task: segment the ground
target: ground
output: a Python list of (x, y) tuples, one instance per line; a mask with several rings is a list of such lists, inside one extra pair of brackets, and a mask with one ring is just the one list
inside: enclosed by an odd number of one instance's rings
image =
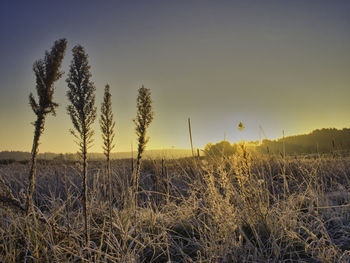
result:
[[(81, 198), (81, 167), (77, 162), (45, 161), (38, 164), (35, 196), (36, 218), (27, 217), (22, 209), (25, 205), (29, 166), (26, 162), (3, 163), (0, 167), (1, 184), (0, 231), (0, 262), (97, 262), (350, 262), (350, 158), (333, 156), (287, 157), (251, 154), (243, 147), (236, 155), (225, 157), (206, 157), (171, 160), (145, 160), (142, 165), (137, 207), (133, 206), (129, 184), (131, 176), (131, 160), (113, 160), (112, 165), (112, 185), (107, 184), (103, 161), (89, 162), (89, 244), (84, 246), (84, 237)], [(110, 221), (109, 213), (108, 190), (110, 186), (113, 194), (112, 217)], [(11, 203), (11, 198), (17, 201)]]

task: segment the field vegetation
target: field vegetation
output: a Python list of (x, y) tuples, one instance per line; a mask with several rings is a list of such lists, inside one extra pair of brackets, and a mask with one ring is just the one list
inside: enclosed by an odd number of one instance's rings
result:
[[(106, 175), (105, 162), (90, 162), (88, 182), (88, 211), (90, 236), (89, 244), (85, 246), (80, 164), (51, 161), (44, 163), (38, 162), (37, 185), (34, 197), (35, 209), (38, 222), (26, 230), (26, 225), (32, 221), (24, 213), (28, 166), (18, 163), (1, 165), (1, 189), (0, 254), (3, 262), (99, 262), (349, 262), (350, 258), (350, 193), (349, 189), (350, 159), (342, 157), (336, 158), (289, 158), (283, 159), (279, 156), (251, 155), (242, 144), (237, 154), (227, 157), (207, 157), (172, 160), (144, 160), (140, 175), (137, 207), (128, 205), (128, 195), (132, 173), (130, 160), (115, 160), (111, 162), (111, 185)], [(112, 219), (110, 223), (108, 188), (112, 194)]]

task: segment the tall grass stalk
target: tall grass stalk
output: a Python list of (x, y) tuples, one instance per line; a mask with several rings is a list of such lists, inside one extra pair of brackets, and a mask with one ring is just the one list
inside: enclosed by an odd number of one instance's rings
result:
[(96, 118), (95, 95), (95, 88), (93, 82), (89, 79), (91, 78), (90, 67), (88, 63), (88, 56), (82, 46), (78, 45), (73, 48), (73, 59), (71, 63), (68, 77), (66, 81), (68, 85), (68, 89), (67, 96), (71, 104), (67, 107), (67, 111), (71, 118), (75, 130), (71, 129), (71, 132), (76, 139), (77, 144), (79, 145), (83, 166), (82, 175), (83, 179), (82, 190), (83, 207), (84, 227), (85, 244), (87, 245), (89, 240), (87, 205), (88, 200), (87, 177), (87, 165), (88, 167), (87, 153), (88, 149), (92, 143), (94, 133), (92, 126)]
[(103, 147), (104, 153), (106, 157), (106, 164), (108, 180), (108, 196), (109, 202), (110, 224), (110, 232), (112, 232), (112, 189), (111, 168), (110, 153), (115, 146), (114, 142), (115, 132), (114, 134), (115, 122), (113, 119), (112, 105), (110, 89), (109, 85), (106, 85), (105, 88), (103, 101), (101, 107), (100, 126), (102, 133), (103, 143)]
[(141, 166), (141, 162), (142, 158), (146, 145), (149, 140), (146, 133), (148, 128), (150, 125), (154, 117), (154, 113), (152, 109), (151, 91), (143, 86), (138, 90), (137, 105), (137, 115), (135, 119), (134, 119), (136, 134), (138, 138), (138, 150), (136, 164), (136, 170), (133, 174), (132, 180), (135, 198), (135, 203), (137, 206), (137, 194), (139, 186), (139, 179)]
[(44, 129), (45, 119), (48, 113), (55, 115), (55, 109), (59, 105), (53, 101), (54, 84), (63, 74), (60, 70), (61, 65), (67, 45), (66, 39), (60, 39), (55, 42), (50, 52), (46, 52), (44, 58), (34, 62), (33, 68), (36, 78), (36, 87), (38, 98), (37, 102), (32, 93), (29, 96), (29, 103), (37, 118), (34, 124), (35, 129), (31, 154), (31, 163), (29, 175), (29, 183), (27, 195), (27, 215), (34, 212), (33, 195), (35, 187), (35, 181), (36, 163), (39, 147), (39, 141)]

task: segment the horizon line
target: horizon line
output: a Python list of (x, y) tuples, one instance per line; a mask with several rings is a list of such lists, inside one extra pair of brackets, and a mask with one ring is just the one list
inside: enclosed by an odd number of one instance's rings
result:
[[(338, 130), (350, 129), (350, 125), (349, 127), (337, 128), (333, 127), (329, 127), (325, 128), (326, 127), (314, 129), (306, 133), (304, 133), (292, 134), (284, 137), (284, 138), (286, 138), (296, 136), (308, 135), (312, 133), (317, 130), (329, 129), (329, 130), (333, 129)], [(176, 150), (180, 150), (187, 151), (187, 150), (191, 151), (191, 148), (179, 148), (173, 147), (175, 148), (166, 148), (148, 149), (144, 150), (147, 151), (159, 151)], [(75, 154), (79, 153), (78, 149), (76, 152), (63, 152), (47, 151), (39, 153), (40, 154)], [(255, 140), (245, 141), (246, 140), (236, 141), (231, 142), (225, 139), (220, 141), (214, 142), (207, 142), (206, 144), (212, 143), (214, 144), (223, 141), (227, 141), (233, 144), (238, 143), (242, 141), (244, 141), (248, 143), (250, 142), (254, 142), (259, 141), (259, 139)], [(7, 150), (0, 150), (0, 152), (15, 152), (30, 153), (30, 151), (16, 150), (9, 150), (5, 149)], [(121, 154), (126, 153), (137, 152), (136, 150), (134, 151), (128, 151), (112, 152), (112, 154)], [(278, 140), (283, 138), (283, 137), (283, 136), (271, 139), (266, 138), (267, 140), (274, 141), (278, 141)], [(91, 152), (87, 154), (105, 154), (102, 152)], [(193, 147), (193, 149), (197, 149), (204, 150), (199, 147)], [(266, 139), (262, 139), (261, 141), (262, 141)]]

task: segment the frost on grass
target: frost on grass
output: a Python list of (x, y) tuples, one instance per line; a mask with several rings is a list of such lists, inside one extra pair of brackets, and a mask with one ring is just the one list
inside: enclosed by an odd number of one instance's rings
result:
[[(88, 192), (90, 203), (88, 212), (90, 228), (90, 238), (88, 246), (84, 247), (84, 229), (81, 196), (81, 184), (80, 169), (73, 162), (38, 162), (38, 184), (34, 196), (37, 209), (45, 219), (26, 229), (27, 218), (24, 213), (4, 204), (0, 209), (0, 255), (4, 262), (19, 262), (36, 258), (36, 262), (78, 262), (87, 258), (92, 262), (350, 262), (350, 232), (350, 189), (350, 158), (284, 159), (275, 157), (253, 156), (242, 146), (237, 154), (231, 157), (170, 160), (145, 160), (140, 175), (140, 192), (137, 208), (126, 206), (127, 188), (132, 176), (129, 160), (114, 160), (110, 163), (113, 194), (112, 224), (109, 219), (110, 213), (105, 184), (107, 180), (104, 174), (104, 162), (91, 162), (89, 167)], [(0, 196), (10, 192), (21, 203), (25, 203), (26, 166), (18, 162), (0, 165), (0, 174), (2, 178)]]

